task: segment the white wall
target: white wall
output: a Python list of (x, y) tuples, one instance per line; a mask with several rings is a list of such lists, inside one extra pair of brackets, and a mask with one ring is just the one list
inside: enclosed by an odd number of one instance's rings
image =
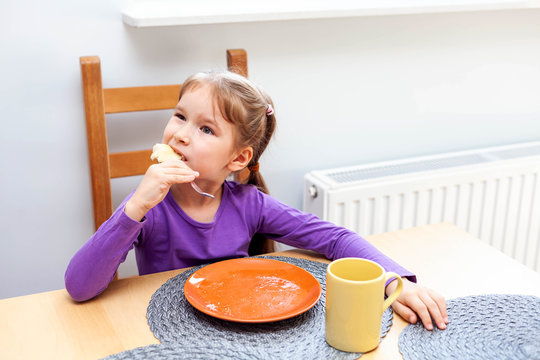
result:
[[(0, 187), (0, 298), (62, 288), (64, 270), (71, 256), (93, 232), (93, 225), (83, 104), (78, 57), (82, 55), (98, 55), (102, 58), (103, 80), (105, 87), (180, 82), (195, 71), (224, 66), (226, 48), (245, 48), (248, 52), (250, 77), (265, 87), (274, 98), (280, 128), (261, 165), (273, 195), (292, 206), (301, 207), (303, 174), (310, 170), (419, 155), (536, 140), (540, 139), (540, 10), (529, 10), (356, 18), (136, 29), (122, 24), (120, 13), (123, 1), (99, 0), (90, 2), (22, 0), (3, 1), (0, 21), (1, 67), (1, 114), (0, 149), (2, 153)], [(158, 120), (155, 128), (131, 126), (128, 131), (111, 126), (112, 137), (122, 140), (121, 148), (146, 147), (159, 140), (168, 113), (151, 114)], [(122, 198), (137, 182), (115, 182), (116, 200)]]

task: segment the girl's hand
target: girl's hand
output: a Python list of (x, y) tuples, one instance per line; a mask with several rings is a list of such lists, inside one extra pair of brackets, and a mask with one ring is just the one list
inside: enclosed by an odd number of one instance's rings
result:
[(164, 199), (172, 185), (178, 183), (185, 183), (192, 182), (199, 174), (187, 166), (183, 161), (174, 159), (167, 160), (162, 163), (151, 165), (148, 169), (132, 197), (128, 201), (125, 206), (124, 210), (127, 215), (134, 220), (139, 221), (145, 216), (148, 211)]
[[(429, 330), (433, 330), (432, 318), (439, 329), (444, 330), (448, 322), (448, 318), (446, 308), (446, 302), (444, 298), (434, 291), (412, 282), (403, 277), (403, 289), (400, 295), (392, 305), (393, 310), (403, 318), (413, 324), (420, 318), (425, 328)], [(392, 281), (386, 288), (386, 293), (391, 294), (397, 286), (397, 281)]]

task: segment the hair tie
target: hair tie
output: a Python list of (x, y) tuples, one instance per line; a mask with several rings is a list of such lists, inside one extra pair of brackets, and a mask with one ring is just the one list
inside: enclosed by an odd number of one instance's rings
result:
[(266, 115), (269, 116), (274, 114), (274, 110), (271, 104), (268, 104), (267, 106)]
[(259, 163), (258, 161), (255, 165), (249, 166), (248, 165), (248, 169), (249, 171), (254, 173), (259, 171)]

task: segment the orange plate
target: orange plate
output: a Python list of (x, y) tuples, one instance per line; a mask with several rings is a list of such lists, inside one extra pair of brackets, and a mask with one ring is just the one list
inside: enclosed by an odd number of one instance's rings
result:
[(315, 277), (303, 269), (285, 262), (275, 260), (259, 258), (241, 258), (218, 262), (204, 267), (192, 274), (187, 280), (184, 287), (184, 291), (186, 298), (194, 307), (202, 312), (214, 317), (235, 322), (255, 323), (270, 322), (286, 319), (300, 314), (312, 308), (320, 298), (321, 292), (321, 286)]

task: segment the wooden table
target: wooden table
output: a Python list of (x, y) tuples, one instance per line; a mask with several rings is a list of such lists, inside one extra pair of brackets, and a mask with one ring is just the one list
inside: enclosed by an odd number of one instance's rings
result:
[[(151, 295), (168, 279), (183, 271), (175, 270), (166, 272), (123, 279), (113, 282), (103, 294), (92, 300), (84, 303), (74, 303), (65, 290), (54, 291), (0, 300), (0, 358), (5, 359), (37, 358), (42, 359), (95, 359), (137, 347), (157, 343), (147, 324), (146, 311)], [(540, 295), (540, 275), (522, 265), (451, 224), (443, 223), (371, 236), (367, 238), (385, 253), (407, 268), (416, 273), (420, 282), (429, 287), (436, 289), (448, 298), (489, 293), (507, 293)], [(391, 329), (377, 349), (364, 355), (361, 359), (401, 359), (397, 344), (399, 334), (407, 323), (396, 315)], [(275, 254), (306, 258), (327, 262), (323, 257), (310, 252), (295, 250)]]

